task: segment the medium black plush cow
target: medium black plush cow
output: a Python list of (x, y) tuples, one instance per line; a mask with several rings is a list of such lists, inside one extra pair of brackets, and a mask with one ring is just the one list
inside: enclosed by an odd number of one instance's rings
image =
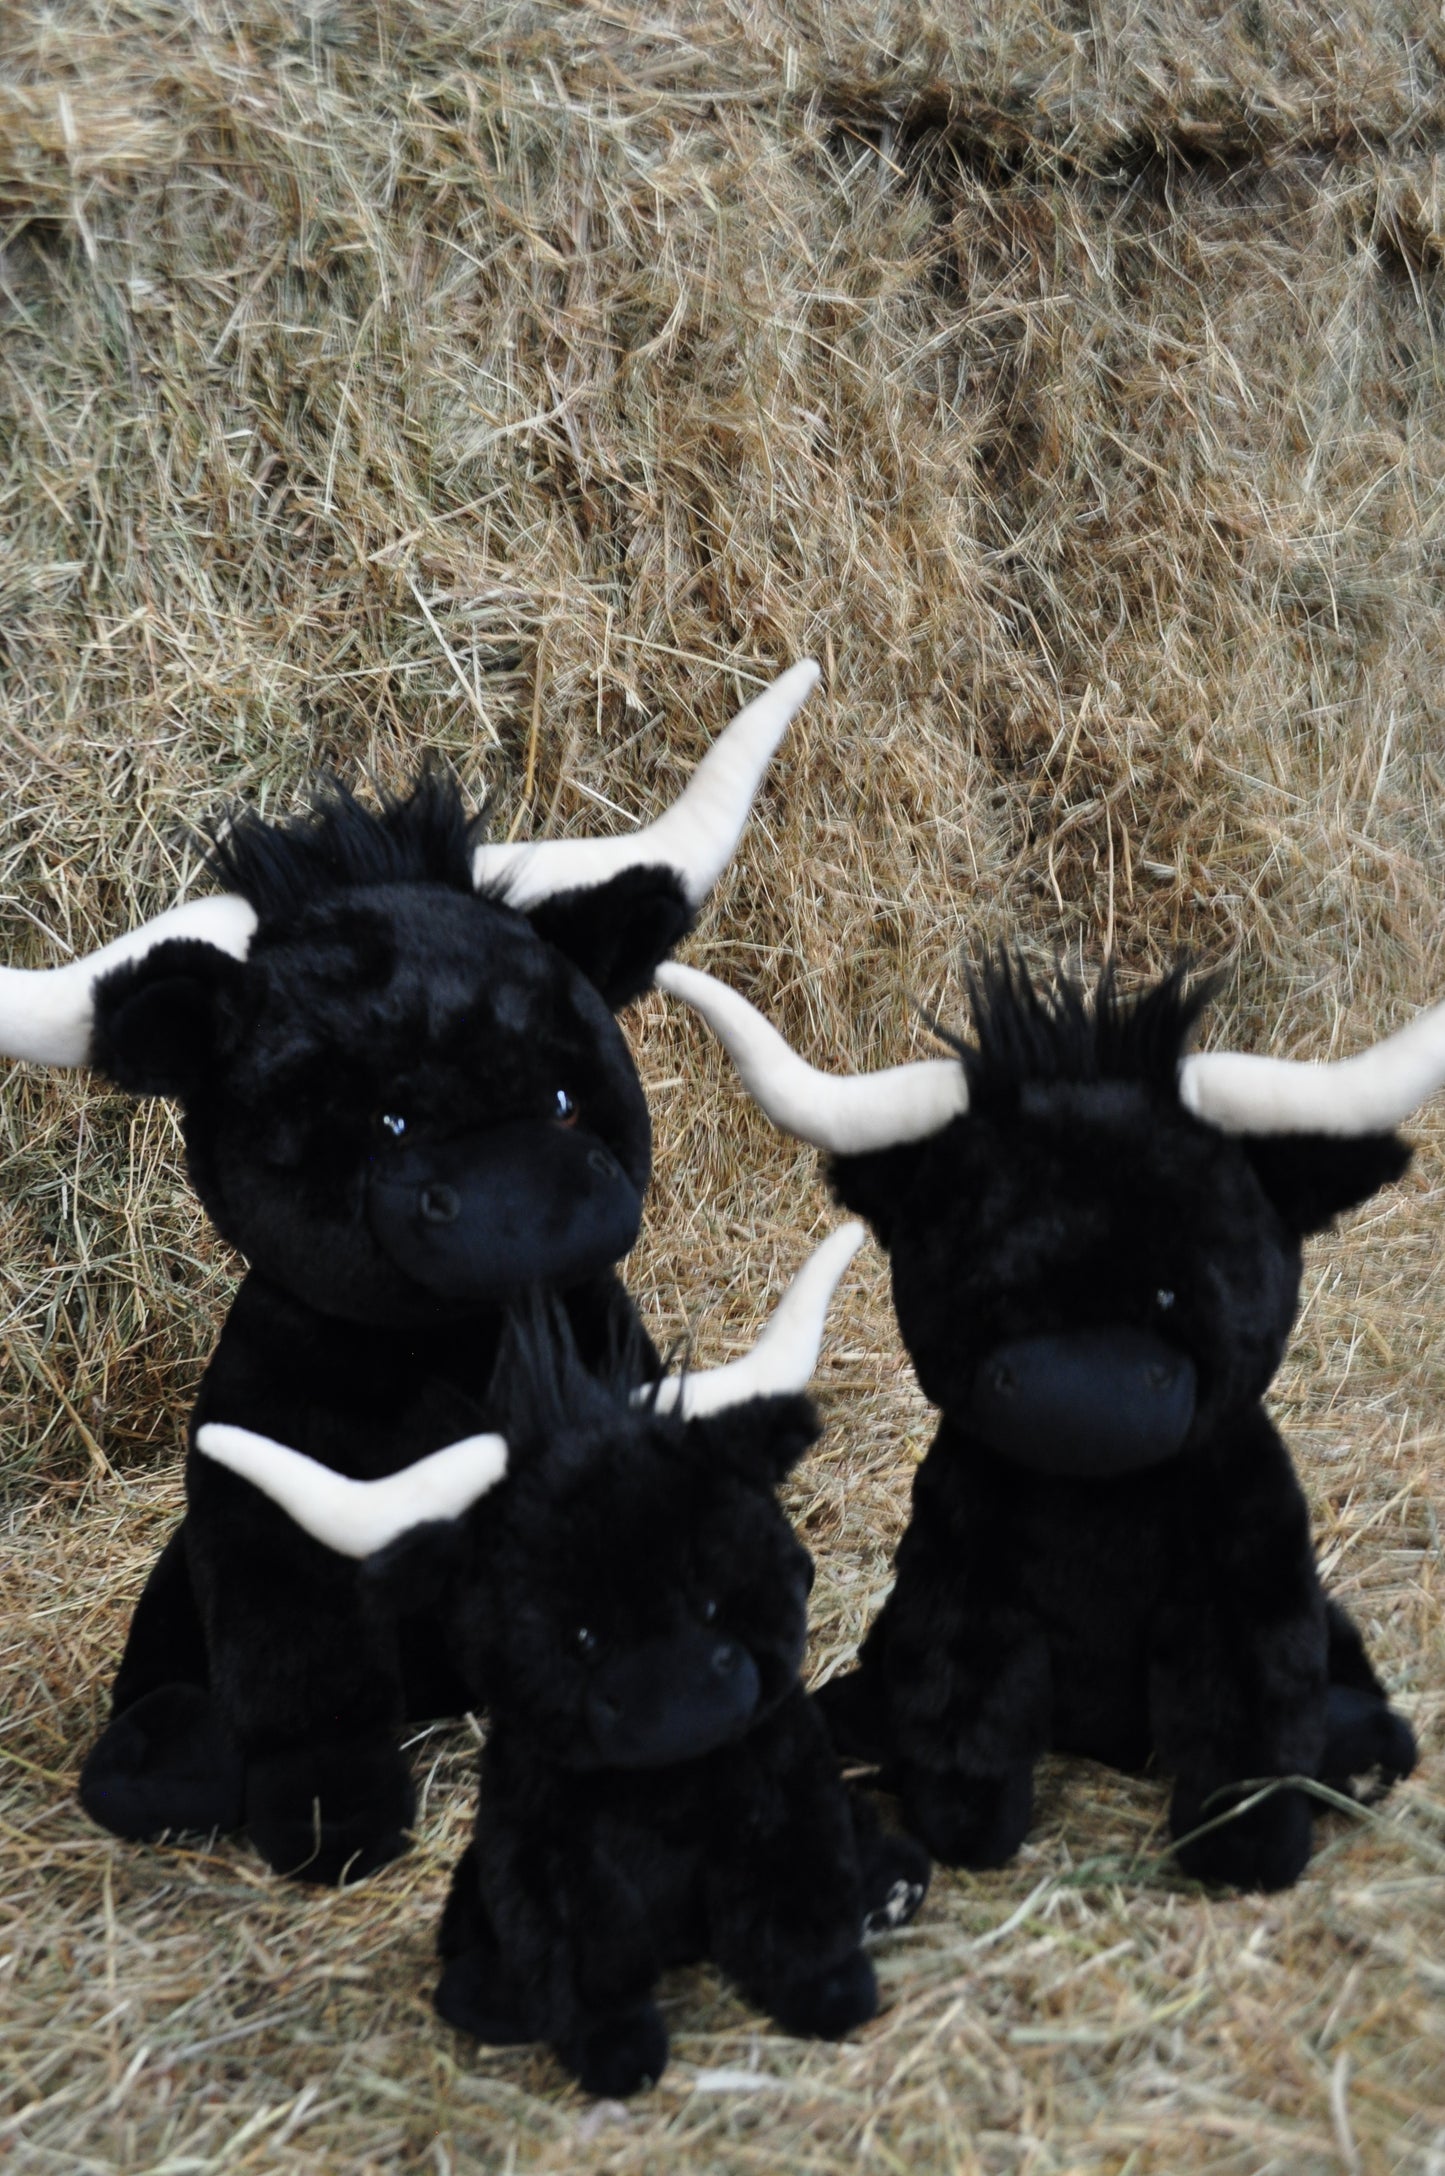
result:
[(1302, 1239), (1403, 1172), (1410, 1152), (1391, 1129), (1445, 1079), (1445, 1007), (1358, 1058), (1318, 1067), (1232, 1054), (1185, 1055), (1203, 997), (1176, 972), (1130, 1001), (1106, 971), (1092, 1005), (1066, 980), (1044, 993), (1005, 960), (973, 984), (976, 1039), (945, 1058), (852, 1080), (826, 1079), (801, 1062), (741, 997), (694, 971), (669, 965), (657, 979), (702, 1012), (732, 1053), (754, 1098), (787, 1130), (831, 1151), (831, 1184), (889, 1249), (898, 1322), (923, 1388), (943, 1417), (918, 1476), (894, 1586), (852, 1673), (825, 1689), (825, 1708), (841, 1748), (882, 1764), (916, 1833), (947, 1863), (999, 1865), (1015, 1852), (1030, 1822), (1033, 1762), (1050, 1746), (1131, 1768), (1153, 1755), (1176, 1777), (1170, 1824), (1187, 1871), (1240, 1886), (1274, 1888), (1294, 1882), (1310, 1856), (1311, 1799), (1271, 1779), (1407, 1774), (1415, 1756), (1410, 1728), (1389, 1709), (1354, 1625), (1320, 1590), (1301, 1488), (1262, 1403), (1297, 1311)]
[[(211, 854), (228, 895), (178, 907), (96, 955), (56, 971), (0, 975), (0, 1051), (52, 1063), (90, 1062), (126, 1090), (180, 1100), (192, 1182), (217, 1227), (250, 1263), (204, 1378), (192, 1423), (225, 1422), (279, 1437), (342, 1474), (377, 1478), (459, 1442), (443, 1480), (471, 1472), (467, 1440), (488, 1428), (487, 1397), (507, 1302), (538, 1282), (561, 1294), (581, 1354), (592, 1358), (619, 1291), (614, 1266), (634, 1242), (650, 1165), (648, 1110), (614, 1011), (643, 990), (731, 855), (768, 758), (817, 675), (810, 663), (789, 671), (733, 721), (667, 815), (630, 838), (508, 847), (478, 846), (454, 785), (425, 773), (411, 796), (370, 813), (337, 788), (306, 818), (274, 826), (243, 816)], [(455, 1710), (464, 1696), (424, 1606), (384, 1625), (358, 1598), (355, 1575), (219, 1466), (190, 1457), (187, 1512), (141, 1596), (114, 1689), (112, 1720), (84, 1766), (80, 1795), (97, 1821), (126, 1837), (245, 1825), (271, 1865), (324, 1881), (362, 1874), (400, 1851), (413, 1800), (398, 1735), (406, 1715)]]
[[(447, 1590), (450, 1641), (488, 1724), (474, 1841), (456, 1870), (440, 1936), (444, 1967), (436, 2002), (445, 2019), (485, 2042), (547, 2041), (590, 2092), (625, 2094), (660, 2076), (669, 2047), (653, 1984), (667, 1966), (710, 1957), (789, 2031), (834, 2037), (872, 2016), (878, 1995), (863, 1933), (911, 1917), (928, 1885), (927, 1855), (909, 1838), (883, 1836), (867, 1801), (849, 1798), (822, 1719), (799, 1683), (812, 1566), (776, 1500), (777, 1486), (818, 1434), (804, 1386), (813, 1368), (829, 1293), (864, 1234), (856, 1223), (831, 1235), (798, 1274), (752, 1354), (721, 1369), (671, 1378), (637, 1394), (635, 1361), (606, 1380), (579, 1360), (567, 1321), (554, 1309), (525, 1311), (508, 1332), (494, 1401), (510, 1470), (469, 1521), (446, 1530), (429, 1523), (396, 1547), (370, 1582), (379, 1602), (397, 1576)], [(345, 1482), (244, 1431), (202, 1427), (197, 1448), (251, 1479), (337, 1548), (353, 1555), (436, 1515), (434, 1493), (407, 1505), (405, 1473), (371, 1486)]]

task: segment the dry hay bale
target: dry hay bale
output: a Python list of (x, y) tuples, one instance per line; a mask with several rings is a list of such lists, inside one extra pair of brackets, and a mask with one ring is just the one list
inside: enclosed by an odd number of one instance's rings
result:
[[(1304, 1056), (1348, 1049), (1440, 994), (1441, 27), (1407, 5), (932, 9), (898, 4), (604, 7), (20, 1), (7, 18), (0, 101), (1, 893), (7, 959), (38, 962), (99, 941), (195, 879), (194, 824), (237, 794), (284, 811), (327, 763), (399, 783), (424, 744), (447, 753), (507, 830), (590, 830), (656, 809), (734, 705), (778, 664), (811, 649), (827, 666), (691, 956), (746, 983), (818, 1062), (870, 1064), (927, 1048), (916, 1002), (961, 1016), (958, 954), (1015, 935), (1036, 963), (1117, 951), (1135, 976), (1187, 946), (1230, 970), (1214, 1035)], [(182, 1418), (237, 1272), (190, 1202), (171, 1114), (16, 1069), (0, 1103), (6, 1518), (0, 2142), (17, 2168), (840, 2169), (1424, 2171), (1441, 2149), (1442, 1774), (1440, 1120), (1425, 1120), (1412, 1176), (1309, 1255), (1303, 1320), (1274, 1401), (1298, 1448), (1326, 1564), (1423, 1734), (1423, 1775), (1376, 1815), (1329, 1829), (1307, 1881), (1283, 1899), (1206, 1899), (1163, 1867), (1160, 1785), (1051, 1763), (1027, 1852), (1004, 1874), (941, 1880), (923, 1922), (884, 1957), (889, 2014), (843, 2050), (788, 2043), (699, 1973), (668, 1992), (678, 2057), (658, 2095), (627, 2113), (585, 2110), (539, 2056), (473, 2054), (428, 2015), (431, 1924), (467, 1818), (467, 1732), (425, 1734), (419, 1851), (355, 1894), (307, 1898), (264, 1877), (249, 1852), (131, 1853), (88, 1830), (68, 1795), (143, 1570), (176, 1513)], [(658, 1120), (658, 1178), (636, 1282), (663, 1333), (694, 1323), (707, 1358), (737, 1349), (827, 1213), (813, 1161), (762, 1126), (691, 1022), (649, 1000), (633, 1028)], [(846, 1293), (822, 1374), (832, 1428), (794, 1503), (819, 1556), (814, 1659), (836, 1667), (876, 1605), (930, 1421), (895, 1341), (882, 1262), (871, 1249)]]

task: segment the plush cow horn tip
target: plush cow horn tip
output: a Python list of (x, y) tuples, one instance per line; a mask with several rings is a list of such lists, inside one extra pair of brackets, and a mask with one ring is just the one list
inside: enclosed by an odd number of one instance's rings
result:
[(556, 893), (601, 885), (628, 868), (656, 865), (672, 870), (691, 908), (700, 906), (733, 856), (770, 760), (791, 720), (820, 676), (816, 661), (807, 658), (781, 674), (737, 712), (700, 760), (673, 806), (642, 829), (620, 837), (486, 844), (475, 849), (472, 866), (476, 884), (501, 884), (506, 902), (521, 912)]
[(835, 1155), (863, 1154), (922, 1139), (942, 1129), (968, 1109), (967, 1076), (957, 1059), (925, 1059), (863, 1075), (834, 1077), (823, 1073), (797, 1056), (767, 1020), (740, 993), (700, 970), (666, 962), (655, 971), (655, 984), (699, 1013), (730, 1055), (746, 1091), (776, 1126), (798, 1138)]
[(758, 1397), (801, 1393), (816, 1368), (829, 1306), (843, 1273), (866, 1235), (863, 1224), (852, 1220), (828, 1235), (794, 1274), (749, 1353), (720, 1367), (674, 1376), (634, 1392), (634, 1403), (652, 1402), (658, 1412), (680, 1411), (685, 1419), (694, 1419)]

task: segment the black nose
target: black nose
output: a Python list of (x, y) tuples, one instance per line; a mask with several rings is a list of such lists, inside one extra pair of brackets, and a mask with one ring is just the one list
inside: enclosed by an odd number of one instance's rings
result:
[(426, 1222), (434, 1224), (449, 1224), (455, 1221), (460, 1213), (461, 1199), (455, 1187), (441, 1183), (432, 1183), (422, 1190), (419, 1199), (420, 1214)]

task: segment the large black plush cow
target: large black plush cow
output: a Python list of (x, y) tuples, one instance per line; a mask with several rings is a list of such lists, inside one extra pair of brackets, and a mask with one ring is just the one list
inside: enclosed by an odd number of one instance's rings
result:
[(1410, 1728), (1389, 1709), (1353, 1624), (1320, 1590), (1300, 1485), (1263, 1404), (1297, 1311), (1302, 1239), (1401, 1174), (1410, 1154), (1392, 1128), (1445, 1079), (1445, 1007), (1356, 1059), (1319, 1067), (1233, 1054), (1185, 1055), (1203, 995), (1176, 972), (1130, 1001), (1106, 972), (1092, 1004), (1066, 980), (1043, 993), (1006, 960), (974, 982), (976, 1040), (944, 1058), (847, 1081), (815, 1074), (737, 994), (690, 969), (666, 966), (657, 978), (709, 1019), (762, 1107), (790, 1131), (831, 1151), (831, 1184), (889, 1249), (899, 1329), (941, 1423), (917, 1478), (894, 1587), (851, 1673), (824, 1690), (827, 1715), (843, 1749), (881, 1763), (915, 1831), (943, 1861), (981, 1867), (1005, 1862), (1027, 1832), (1035, 1759), (1050, 1746), (1132, 1768), (1153, 1754), (1175, 1779), (1170, 1825), (1186, 1870), (1241, 1886), (1275, 1888), (1296, 1880), (1310, 1856), (1311, 1798), (1272, 1779), (1406, 1774), (1415, 1760)]
[[(561, 1294), (581, 1354), (592, 1357), (619, 1290), (614, 1266), (634, 1242), (650, 1166), (649, 1114), (614, 1011), (643, 990), (731, 855), (768, 758), (817, 671), (795, 666), (733, 721), (667, 815), (630, 838), (507, 847), (478, 846), (454, 785), (425, 772), (411, 796), (370, 813), (338, 788), (307, 817), (274, 826), (243, 816), (210, 857), (228, 893), (180, 907), (70, 968), (0, 976), (0, 1050), (52, 1063), (90, 1062), (126, 1090), (180, 1100), (192, 1182), (217, 1227), (250, 1263), (203, 1381), (192, 1424), (231, 1423), (278, 1437), (344, 1475), (376, 1478), (460, 1443), (444, 1474), (468, 1469), (467, 1440), (488, 1427), (487, 1400), (506, 1304), (535, 1283)], [(219, 1466), (190, 1457), (187, 1513), (142, 1593), (114, 1689), (112, 1720), (83, 1767), (81, 1797), (94, 1818), (123, 1837), (245, 1825), (272, 1866), (328, 1881), (364, 1873), (402, 1850), (413, 1797), (398, 1737), (406, 1715), (454, 1710), (465, 1697), (423, 1607), (383, 1625), (356, 1594), (356, 1575)]]
[(863, 1933), (910, 1917), (928, 1885), (927, 1856), (912, 1839), (883, 1835), (866, 1799), (849, 1798), (825, 1726), (798, 1680), (812, 1567), (776, 1499), (777, 1486), (818, 1433), (806, 1385), (832, 1286), (864, 1235), (857, 1223), (832, 1234), (798, 1275), (751, 1355), (635, 1392), (636, 1363), (611, 1374), (580, 1362), (568, 1324), (554, 1309), (527, 1308), (508, 1330), (495, 1401), (508, 1472), (468, 1520), (439, 1528), (431, 1475), (398, 1474), (370, 1487), (320, 1472), (288, 1448), (236, 1429), (201, 1428), (197, 1448), (252, 1481), (348, 1556), (396, 1541), (370, 1582), (379, 1603), (397, 1577), (447, 1592), (451, 1644), (488, 1723), (474, 1841), (457, 1868), (442, 1928), (438, 2009), (452, 2024), (486, 2042), (547, 2041), (590, 2092), (625, 2094), (660, 2076), (669, 2043), (653, 1985), (667, 1966), (710, 1957), (789, 2031), (837, 2037), (873, 2015), (878, 1992)]

